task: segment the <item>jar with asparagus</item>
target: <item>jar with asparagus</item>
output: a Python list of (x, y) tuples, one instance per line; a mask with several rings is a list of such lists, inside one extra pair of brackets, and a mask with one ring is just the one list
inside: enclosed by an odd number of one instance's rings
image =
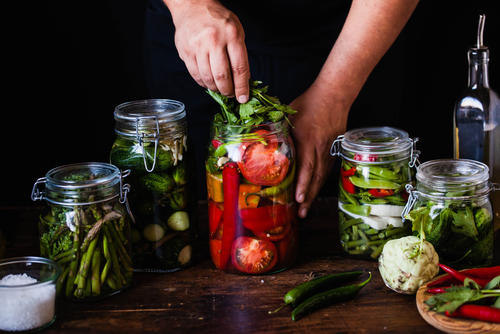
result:
[(40, 249), (41, 255), (57, 262), (63, 269), (57, 283), (58, 293), (64, 294), (66, 298), (74, 300), (86, 300), (99, 299), (119, 292), (131, 284), (133, 271), (130, 250), (130, 219), (127, 203), (128, 184), (122, 182), (128, 171), (123, 173), (115, 166), (105, 163), (81, 163), (57, 167), (47, 172), (45, 177), (38, 179), (34, 185), (31, 197), (35, 201), (44, 199), (45, 205), (39, 219)]
[(332, 145), (331, 154), (341, 157), (341, 164), (338, 190), (338, 195), (340, 242), (344, 251), (351, 256), (372, 259), (377, 259), (381, 252), (385, 243), (389, 240), (408, 235), (412, 232), (409, 223), (403, 223), (401, 214), (406, 203), (408, 196), (405, 190), (405, 185), (414, 181), (414, 167), (419, 153), (415, 148), (416, 139), (410, 139), (405, 131), (389, 127), (371, 127), (350, 130), (336, 139)]

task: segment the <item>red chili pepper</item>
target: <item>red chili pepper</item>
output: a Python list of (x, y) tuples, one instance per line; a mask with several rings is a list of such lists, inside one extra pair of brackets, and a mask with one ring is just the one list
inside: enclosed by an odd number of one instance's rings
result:
[(346, 177), (355, 175), (356, 169), (357, 168), (353, 167), (351, 168), (347, 170), (346, 170), (343, 168), (341, 168), (341, 176)]
[(369, 189), (368, 191), (372, 196), (380, 198), (380, 197), (384, 197), (389, 196), (394, 194), (394, 190), (390, 189)]
[(242, 223), (244, 227), (256, 233), (260, 232), (264, 232), (283, 225), (291, 221), (293, 213), (291, 211), (293, 207), (292, 205), (276, 204), (255, 208), (241, 209), (240, 212)]
[(212, 139), (211, 144), (212, 142), (212, 146), (216, 149), (222, 145), (222, 142), (218, 140), (214, 139)]
[(350, 181), (348, 177), (342, 177), (342, 186), (345, 191), (349, 193), (354, 194), (355, 192), (355, 188), (354, 184)]
[(466, 278), (468, 278), (474, 281), (483, 288), (489, 281), (488, 279), (474, 277), (466, 275), (458, 271), (443, 264), (439, 264), (440, 268), (451, 275), (452, 276), (456, 279), (463, 283)]
[(378, 157), (377, 155), (367, 154), (355, 154), (354, 156), (354, 160), (366, 162), (374, 162), (376, 161)]
[(221, 220), (223, 215), (223, 211), (216, 202), (210, 201), (209, 202), (208, 212), (209, 218), (209, 230), (210, 234), (214, 234), (217, 229)]
[(446, 289), (450, 288), (450, 286), (445, 286), (447, 287), (440, 287), (430, 288), (425, 291), (432, 294), (438, 294), (446, 292)]
[(450, 317), (456, 317), (472, 319), (491, 322), (500, 323), (500, 309), (489, 306), (482, 305), (468, 304), (464, 304), (452, 313), (446, 310), (445, 314)]
[(225, 164), (222, 172), (223, 182), (224, 201), (223, 222), (223, 230), (221, 250), (221, 269), (225, 269), (231, 254), (232, 244), (236, 237), (237, 229), (240, 223), (239, 219), (238, 210), (239, 188), (240, 178), (236, 162), (230, 162)]
[[(490, 280), (499, 275), (500, 275), (500, 266), (496, 266), (492, 267), (475, 268), (463, 270), (460, 272), (472, 278), (481, 278), (485, 279)], [(427, 284), (428, 287), (432, 287), (445, 285), (453, 283), (457, 283), (460, 282), (452, 276), (447, 274), (440, 278), (433, 281)]]

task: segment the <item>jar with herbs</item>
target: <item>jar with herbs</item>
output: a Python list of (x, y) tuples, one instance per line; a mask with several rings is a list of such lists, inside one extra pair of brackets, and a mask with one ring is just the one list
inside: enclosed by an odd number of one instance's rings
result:
[(416, 176), (417, 180), (416, 189), (411, 185), (407, 186), (410, 198), (403, 214), (406, 220), (410, 221), (414, 232), (432, 243), (438, 254), (441, 262), (456, 267), (485, 266), (491, 264), (493, 260), (493, 213), (489, 195), (496, 188), (489, 180), (489, 167), (480, 162), (466, 159), (440, 159), (426, 162), (418, 166)]
[(99, 299), (119, 292), (131, 284), (133, 271), (130, 250), (130, 218), (127, 202), (129, 185), (122, 182), (129, 172), (122, 172), (115, 166), (105, 163), (91, 162), (60, 166), (48, 171), (44, 177), (38, 179), (34, 185), (31, 197), (33, 201), (44, 200), (46, 204), (39, 220), (40, 245), (41, 255), (58, 263), (62, 270), (57, 282), (58, 291), (70, 300), (88, 300)]
[(340, 243), (345, 253), (351, 256), (370, 259), (377, 259), (381, 252), (385, 243), (390, 240), (411, 234), (410, 223), (405, 224), (401, 218), (401, 214), (407, 201), (406, 184), (413, 182), (414, 176), (414, 167), (419, 154), (415, 147), (417, 140), (409, 138), (408, 133), (402, 130), (390, 127), (371, 127), (350, 130), (333, 142), (331, 149), (331, 156), (341, 156), (338, 199)]
[(296, 112), (267, 94), (267, 87), (259, 87), (260, 82), (251, 82), (250, 99), (246, 104), (238, 104), (235, 100), (224, 97), (217, 93), (209, 92), (221, 106), (222, 112), (216, 115), (212, 127), (212, 138), (208, 146), (208, 157), (206, 163), (206, 174), (208, 194), (209, 229), (209, 242), (211, 257), (216, 268), (229, 272), (243, 274), (255, 274), (272, 273), (284, 270), (294, 263), (298, 248), (298, 232), (294, 197), (295, 185), (295, 153), (286, 114)]
[(116, 138), (111, 149), (110, 156), (111, 162), (120, 168), (131, 170), (129, 181), (133, 190), (130, 196), (130, 204), (135, 222), (132, 226), (132, 252), (135, 271), (156, 272), (169, 272), (178, 270), (189, 265), (192, 260), (192, 246), (195, 235), (195, 231), (190, 213), (191, 209), (188, 194), (190, 183), (188, 167), (186, 111), (182, 102), (165, 99), (150, 99), (123, 103), (116, 107), (114, 113)]

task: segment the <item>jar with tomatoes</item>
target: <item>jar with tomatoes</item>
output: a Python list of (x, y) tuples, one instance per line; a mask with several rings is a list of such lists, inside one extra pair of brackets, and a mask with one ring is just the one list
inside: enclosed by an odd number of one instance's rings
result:
[(418, 139), (411, 139), (405, 131), (389, 127), (371, 127), (351, 130), (340, 136), (332, 144), (331, 155), (342, 157), (339, 180), (339, 193), (338, 197), (340, 242), (343, 249), (348, 255), (371, 259), (377, 259), (387, 241), (411, 234), (411, 225), (407, 222), (403, 222), (401, 216), (408, 198), (405, 185), (414, 182), (414, 169), (419, 153), (415, 148)]
[(212, 139), (209, 145), (206, 166), (209, 220), (209, 242), (212, 261), (217, 268), (229, 272), (245, 274), (255, 274), (272, 273), (284, 270), (294, 263), (297, 252), (297, 239), (298, 235), (294, 197), (295, 169), (295, 151), (289, 131), (288, 123), (285, 119), (278, 122), (261, 124), (256, 126), (235, 125), (214, 121), (212, 128)]

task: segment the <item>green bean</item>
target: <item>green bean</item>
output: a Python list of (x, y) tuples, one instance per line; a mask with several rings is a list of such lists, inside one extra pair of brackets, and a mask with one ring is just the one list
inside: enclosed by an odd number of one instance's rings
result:
[(357, 187), (367, 189), (374, 189), (372, 188), (380, 189), (393, 189), (393, 190), (397, 189), (401, 187), (400, 184), (390, 181), (386, 180), (370, 179), (354, 176), (352, 176), (348, 179)]

